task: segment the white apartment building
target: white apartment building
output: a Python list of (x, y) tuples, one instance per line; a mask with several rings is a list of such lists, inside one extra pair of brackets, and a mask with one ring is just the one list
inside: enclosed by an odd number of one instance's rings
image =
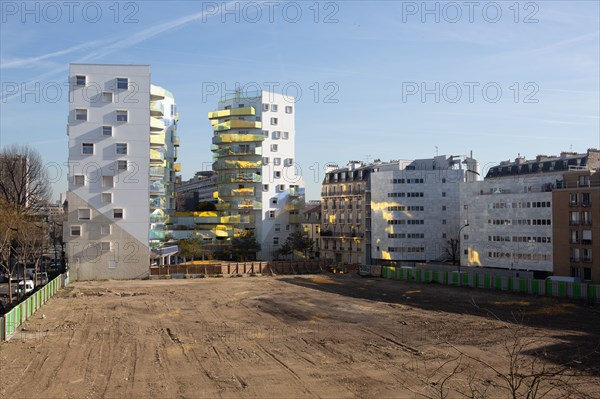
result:
[(461, 206), (461, 219), (469, 225), (462, 230), (461, 239), (461, 264), (466, 265), (538, 272), (540, 277), (553, 270), (552, 219), (552, 189), (562, 181), (563, 171), (537, 166), (544, 163), (543, 156), (535, 160), (526, 162), (523, 158), (517, 158), (514, 163), (506, 161), (488, 171), (485, 180), (461, 186), (460, 200)]
[(470, 184), (479, 178), (479, 163), (471, 157), (459, 157), (443, 155), (428, 159), (391, 161), (392, 166), (371, 173), (370, 213), (371, 221), (371, 261), (375, 264), (401, 264), (411, 265), (417, 262), (442, 261), (449, 259), (448, 240), (457, 239), (461, 225), (460, 210), (460, 187), (465, 181)]
[(170, 179), (174, 180), (175, 134), (174, 124), (176, 117), (173, 101), (161, 102), (170, 94), (159, 87), (150, 87), (150, 67), (146, 65), (105, 65), (71, 64), (69, 74), (71, 93), (68, 122), (69, 163), (68, 216), (65, 233), (72, 277), (79, 280), (98, 279), (125, 279), (138, 278), (147, 274), (150, 262), (150, 243), (160, 246), (161, 234), (151, 237), (150, 233), (161, 229), (170, 208), (174, 208), (174, 201), (168, 198)]
[(303, 208), (304, 196), (303, 182), (296, 165), (295, 150), (295, 120), (296, 106), (294, 98), (271, 92), (262, 91), (254, 93), (238, 93), (222, 99), (219, 103), (217, 111), (208, 114), (214, 129), (213, 148), (215, 161), (212, 168), (218, 175), (217, 181), (219, 200), (217, 207), (220, 212), (220, 221), (225, 227), (223, 234), (232, 237), (244, 230), (254, 230), (257, 240), (261, 245), (260, 259), (267, 260), (272, 258), (273, 253), (286, 239), (290, 232), (299, 227), (300, 220), (299, 213)]

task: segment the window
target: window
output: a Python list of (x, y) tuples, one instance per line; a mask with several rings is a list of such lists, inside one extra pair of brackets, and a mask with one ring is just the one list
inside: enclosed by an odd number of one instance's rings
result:
[(263, 187), (263, 191), (267, 191), (269, 190), (269, 186), (268, 184), (264, 184)]
[(293, 159), (291, 158), (286, 158), (284, 162), (284, 166), (288, 167), (293, 165)]
[(93, 155), (94, 153), (94, 144), (90, 143), (82, 143), (82, 154), (87, 155)]
[(128, 78), (117, 78), (117, 89), (122, 89), (127, 90), (129, 85), (128, 82)]
[(272, 138), (275, 139), (280, 139), (281, 135), (281, 132), (279, 131), (273, 131), (272, 134)]
[(85, 86), (86, 84), (86, 76), (84, 75), (76, 75), (76, 85), (79, 86)]
[(582, 258), (583, 262), (589, 263), (587, 262), (592, 262), (592, 249), (590, 248), (586, 248), (582, 249)]
[(446, 197), (446, 192), (442, 192), (442, 197)]
[(128, 112), (125, 110), (117, 110), (116, 113), (116, 120), (119, 122), (127, 122), (128, 120)]
[(442, 211), (446, 211), (447, 207), (446, 206), (442, 206)]
[(270, 219), (274, 219), (275, 217), (275, 211), (269, 211), (269, 213), (268, 214)]
[(282, 132), (282, 139), (286, 139), (285, 140), (289, 139), (289, 132)]
[(583, 230), (582, 233), (582, 244), (587, 245), (592, 244), (592, 230)]
[(269, 111), (269, 104), (263, 104), (263, 111)]
[(284, 184), (280, 184), (279, 186), (278, 184), (278, 190), (281, 192), (285, 191), (286, 188)]
[(574, 206), (578, 205), (578, 194), (576, 193), (569, 193), (569, 204), (570, 206)]
[(278, 150), (278, 145), (276, 144), (271, 144), (270, 150), (272, 151), (270, 152), (277, 152)]
[(293, 107), (291, 106), (286, 106), (285, 109), (285, 113), (288, 114), (292, 114), (293, 112)]
[(273, 236), (273, 244), (275, 245), (279, 245), (279, 237), (275, 236), (274, 238)]
[(88, 208), (80, 208), (82, 209), (78, 209), (78, 220), (90, 220), (91, 218), (91, 210)]
[(277, 157), (275, 158), (274, 159), (274, 163), (272, 163), (276, 166), (282, 165), (281, 164), (281, 158)]
[(444, 225), (448, 223), (447, 222), (446, 219), (443, 219), (442, 221), (442, 225), (443, 223)]
[(116, 146), (116, 154), (119, 155), (127, 155), (128, 150), (127, 143), (117, 143)]
[(278, 105), (276, 104), (271, 104), (271, 111), (273, 112), (277, 112), (278, 110)]
[(274, 171), (274, 178), (277, 179), (281, 178), (281, 171)]
[(446, 183), (446, 179), (444, 178), (442, 178), (442, 183)]
[(238, 104), (238, 108), (244, 108), (244, 105), (246, 104), (240, 103)]
[(265, 138), (268, 138), (269, 136), (269, 131), (267, 130), (263, 130), (263, 134)]
[(271, 118), (270, 120), (270, 124), (273, 125), (277, 125), (278, 123), (278, 118)]
[(82, 186), (85, 184), (85, 180), (84, 175), (74, 175), (73, 180), (74, 184), (78, 186)]
[(118, 160), (117, 163), (117, 170), (119, 171), (123, 171), (128, 169), (128, 165), (126, 160)]
[(70, 231), (70, 235), (73, 236), (81, 236), (81, 226), (71, 226)]
[(468, 210), (468, 205), (464, 205), (463, 208), (464, 210)]
[(281, 225), (279, 224), (275, 224), (275, 229), (274, 227), (275, 232), (280, 232), (281, 230)]
[(109, 252), (111, 249), (111, 243), (109, 242), (101, 242), (100, 244), (100, 248), (101, 252)]
[(271, 204), (273, 205), (277, 205), (278, 203), (278, 199), (274, 197), (274, 198), (271, 199)]
[(103, 187), (113, 187), (114, 185), (114, 180), (113, 176), (102, 176), (102, 183)]
[(572, 225), (579, 225), (579, 212), (575, 211), (576, 212), (569, 212), (569, 224)]
[(112, 126), (103, 126), (102, 129), (102, 135), (107, 137), (112, 136)]
[(110, 235), (111, 233), (111, 226), (109, 225), (102, 225), (100, 231), (101, 235)]
[(113, 218), (116, 219), (123, 219), (124, 212), (122, 208), (115, 208), (113, 211)]
[(581, 202), (582, 206), (586, 207), (591, 205), (591, 200), (590, 193), (582, 193), (581, 196)]
[(583, 211), (581, 214), (581, 221), (583, 225), (591, 225), (592, 223), (592, 212), (590, 211)]
[(583, 280), (588, 281), (592, 279), (591, 270), (591, 268), (583, 268), (584, 273), (583, 274)]
[(79, 121), (87, 121), (87, 109), (76, 109), (76, 117), (75, 119)]
[(269, 157), (263, 157), (263, 165), (268, 165), (269, 163)]
[(590, 185), (590, 176), (579, 176), (579, 178), (578, 183), (579, 187), (589, 187)]
[(113, 101), (113, 93), (111, 92), (103, 92), (102, 95), (102, 101), (106, 103), (112, 103)]
[(102, 193), (101, 199), (102, 197), (102, 203), (112, 203), (112, 193)]

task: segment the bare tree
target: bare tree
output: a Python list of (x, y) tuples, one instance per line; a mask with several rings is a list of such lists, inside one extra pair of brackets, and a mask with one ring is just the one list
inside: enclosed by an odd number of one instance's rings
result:
[(445, 252), (448, 257), (452, 262), (453, 265), (456, 265), (458, 261), (459, 257), (459, 241), (458, 239), (450, 238), (446, 243)]
[(51, 195), (51, 190), (42, 159), (38, 151), (26, 145), (15, 145), (4, 147), (0, 153), (0, 197), (4, 200), (6, 205), (13, 207), (20, 214), (25, 213), (32, 214), (36, 214), (40, 212), (41, 207), (47, 203)]

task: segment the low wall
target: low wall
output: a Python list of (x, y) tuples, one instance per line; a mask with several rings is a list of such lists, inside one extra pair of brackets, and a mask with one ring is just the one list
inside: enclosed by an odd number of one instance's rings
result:
[(18, 328), (62, 288), (69, 283), (68, 272), (58, 276), (26, 299), (17, 305), (3, 316), (0, 320), (0, 341), (7, 340), (16, 332)]
[(187, 276), (247, 275), (256, 274), (308, 274), (319, 273), (329, 266), (330, 262), (326, 260), (315, 260), (313, 261), (282, 261), (260, 262), (219, 262), (202, 264), (182, 265), (168, 265), (150, 268), (150, 276), (155, 277), (180, 275)]
[[(460, 285), (474, 288), (491, 289), (566, 298), (583, 299), (600, 302), (600, 286), (592, 284), (542, 280), (506, 276), (501, 275), (460, 272)], [(382, 276), (389, 279), (430, 283), (433, 282), (450, 285), (459, 286), (459, 273), (454, 271), (439, 271), (416, 268), (407, 268), (384, 266), (382, 270)]]

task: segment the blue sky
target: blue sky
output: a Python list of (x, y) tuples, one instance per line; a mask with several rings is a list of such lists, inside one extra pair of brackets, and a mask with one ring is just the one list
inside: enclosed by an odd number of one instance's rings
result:
[[(210, 168), (212, 132), (206, 114), (215, 108), (219, 97), (236, 86), (287, 89), (289, 94), (301, 93), (296, 109), (297, 146), (295, 155), (303, 173), (309, 199), (319, 198), (323, 166), (329, 162), (344, 164), (349, 160), (426, 158), (438, 154), (466, 154), (471, 151), (484, 167), (521, 155), (554, 154), (567, 150), (583, 152), (590, 147), (600, 147), (600, 10), (598, 1), (567, 2), (553, 1), (525, 2), (475, 2), (471, 10), (461, 2), (427, 2), (428, 15), (422, 2), (274, 2), (270, 3), (169, 1), (115, 2), (76, 2), (71, 10), (60, 1), (57, 7), (38, 2), (23, 3), (2, 1), (0, 35), (0, 146), (25, 142), (40, 150), (45, 162), (63, 164), (67, 156), (67, 70), (71, 62), (151, 64), (152, 81), (174, 93), (179, 111), (180, 159), (184, 179), (192, 176), (195, 171)], [(66, 166), (53, 186), (55, 198), (66, 189)]]

